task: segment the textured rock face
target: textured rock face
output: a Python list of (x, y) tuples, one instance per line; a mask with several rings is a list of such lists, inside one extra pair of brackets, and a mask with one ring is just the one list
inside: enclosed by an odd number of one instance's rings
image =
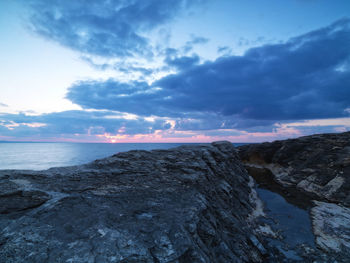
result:
[(350, 259), (350, 215), (350, 209), (345, 207), (340, 206), (335, 204), (315, 201), (315, 206), (311, 210), (311, 214), (313, 218), (313, 229), (316, 236), (316, 243), (322, 248), (327, 251), (330, 251), (334, 253), (343, 253), (343, 255)]
[(132, 151), (115, 155), (86, 165), (62, 168), (55, 168), (43, 171), (0, 171), (0, 262), (177, 262), (261, 262), (265, 251), (248, 222), (252, 221), (255, 206), (249, 177), (246, 171), (240, 163), (232, 144), (225, 141), (204, 146), (184, 146), (170, 150)]
[(327, 134), (308, 136), (289, 140), (243, 146), (239, 148), (239, 154), (249, 173), (259, 182), (265, 186), (275, 188), (284, 196), (292, 199), (305, 208), (310, 209), (313, 231), (317, 247), (323, 253), (321, 262), (350, 262), (350, 164), (350, 132), (339, 134)]
[(308, 136), (289, 140), (243, 146), (239, 148), (240, 157), (252, 174), (268, 175), (269, 172), (272, 179), (284, 187), (293, 187), (318, 199), (325, 201), (336, 202), (346, 206), (350, 206), (350, 132), (339, 134), (327, 134)]

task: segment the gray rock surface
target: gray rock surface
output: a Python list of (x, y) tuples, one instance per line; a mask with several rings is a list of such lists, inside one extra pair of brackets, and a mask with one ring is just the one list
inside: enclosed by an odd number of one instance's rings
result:
[(0, 262), (46, 262), (249, 262), (262, 262), (264, 256), (267, 252), (253, 231), (256, 195), (254, 200), (251, 180), (240, 161), (231, 143), (225, 142), (217, 142), (210, 145), (194, 146), (184, 146), (169, 150), (133, 151), (122, 153), (84, 165), (51, 169), (43, 171), (26, 171), (6, 170), (0, 171)]
[(277, 141), (270, 143), (266, 143), (247, 145), (239, 147), (239, 154), (246, 167), (255, 178), (257, 180), (263, 177), (266, 182), (270, 179), (284, 187), (291, 187), (302, 193), (323, 201), (334, 202), (339, 203), (345, 206), (350, 206), (350, 132), (336, 134), (324, 134), (308, 136), (281, 141)]
[(344, 257), (345, 255), (349, 260), (350, 258), (350, 209), (336, 204), (314, 201), (315, 205), (311, 210), (311, 214), (313, 219), (313, 229), (316, 236), (316, 244), (324, 250), (330, 253), (335, 254), (339, 254)]
[(308, 136), (282, 141), (241, 146), (238, 150), (242, 161), (248, 171), (260, 185), (279, 193), (288, 200), (309, 211), (311, 216), (313, 232), (318, 251), (314, 253), (321, 255), (315, 262), (350, 262), (350, 162), (350, 132), (338, 134), (324, 134)]
[[(0, 262), (125, 262), (332, 262), (350, 262), (350, 253), (349, 163), (350, 133), (311, 136), (290, 140), (243, 146), (239, 148), (239, 155), (230, 142), (216, 142), (209, 145), (183, 146), (169, 150), (133, 151), (122, 153), (84, 165), (36, 171), (0, 170)], [(315, 244), (302, 244), (296, 248), (289, 246), (288, 241), (297, 239), (292, 230), (284, 231), (272, 215), (276, 212), (267, 210), (269, 199), (260, 200), (254, 181), (243, 165), (258, 182), (281, 194), (286, 200), (290, 199), (311, 212), (309, 223), (315, 238)], [(282, 202), (275, 202), (277, 217), (284, 221)], [(289, 233), (293, 233), (293, 238), (285, 237)]]

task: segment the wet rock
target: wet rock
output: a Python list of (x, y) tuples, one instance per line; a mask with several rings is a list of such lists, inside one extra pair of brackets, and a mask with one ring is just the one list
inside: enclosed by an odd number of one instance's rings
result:
[(260, 185), (280, 194), (288, 201), (302, 208), (310, 211), (313, 232), (317, 248), (302, 246), (305, 251), (304, 260), (308, 259), (317, 262), (350, 262), (350, 209), (350, 132), (338, 134), (322, 134), (268, 143), (255, 144), (242, 146), (238, 149), (240, 157), (248, 171)]
[(122, 153), (84, 165), (51, 169), (43, 171), (0, 171), (0, 262), (176, 262), (262, 262), (266, 250), (253, 230), (256, 208), (256, 197), (252, 191), (252, 181), (241, 163), (231, 143), (225, 142), (218, 142), (210, 145), (184, 146), (169, 150), (133, 151)]

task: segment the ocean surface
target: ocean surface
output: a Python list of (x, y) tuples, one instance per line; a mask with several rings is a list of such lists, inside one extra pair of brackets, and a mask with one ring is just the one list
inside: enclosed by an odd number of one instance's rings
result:
[(105, 143), (0, 143), (0, 169), (25, 169), (38, 170), (47, 169), (53, 167), (69, 166), (87, 163), (94, 160), (110, 156), (119, 152), (139, 149), (140, 150), (167, 149), (182, 145), (181, 143), (117, 143), (113, 144)]
[[(41, 170), (55, 167), (68, 166), (82, 164), (98, 159), (110, 156), (117, 153), (132, 150), (137, 150), (167, 149), (183, 145), (185, 143), (117, 143), (113, 144), (103, 143), (12, 143), (0, 142), (0, 169), (20, 169)], [(238, 146), (243, 144), (234, 144)], [(186, 145), (192, 145), (187, 143)]]

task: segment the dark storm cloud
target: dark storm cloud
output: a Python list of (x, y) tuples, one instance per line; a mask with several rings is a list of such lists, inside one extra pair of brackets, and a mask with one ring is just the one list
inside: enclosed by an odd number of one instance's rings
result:
[[(121, 114), (119, 116), (112, 112), (104, 111), (81, 111), (75, 110), (73, 111), (67, 111), (45, 114), (34, 116), (22, 113), (18, 114), (0, 114), (0, 125), (1, 135), (6, 136), (28, 136), (34, 134), (45, 134), (45, 136), (56, 136), (62, 134), (85, 134), (90, 133), (91, 135), (98, 134), (108, 133), (117, 134), (122, 132), (118, 131), (122, 128), (124, 134), (136, 134), (140, 133), (147, 134), (152, 133), (156, 130), (165, 130), (170, 128), (168, 123), (163, 120), (156, 120), (150, 122), (140, 118), (136, 119), (124, 119)], [(37, 124), (35, 123), (45, 124), (45, 126), (39, 127), (30, 127), (30, 124)], [(13, 129), (8, 129), (9, 127)]]
[(203, 2), (204, 0), (132, 0), (103, 0), (99, 1), (87, 0), (54, 0), (50, 1), (42, 0), (30, 0), (24, 2), (30, 4), (32, 13), (30, 15), (32, 29), (40, 35), (80, 52), (96, 55), (110, 57), (123, 57), (135, 55), (152, 56), (152, 51), (147, 37), (143, 34), (173, 19), (180, 11), (187, 10), (193, 5)]
[[(128, 83), (122, 83), (111, 79), (103, 82), (97, 81), (84, 81), (78, 82), (70, 88), (66, 97), (85, 108), (103, 109), (110, 109), (118, 107), (120, 112), (142, 112), (144, 117), (151, 115), (154, 109), (148, 103), (154, 99), (154, 94), (157, 90), (152, 90), (150, 86), (145, 82), (136, 81)], [(144, 101), (140, 101), (141, 97)], [(119, 104), (118, 101), (123, 102)], [(117, 106), (116, 103), (120, 105)]]
[[(157, 81), (150, 86), (143, 82), (122, 83), (111, 80), (104, 82), (79, 82), (72, 86), (67, 93), (67, 98), (85, 108), (114, 110), (133, 113), (140, 115), (149, 115), (196, 118), (198, 114), (205, 116), (217, 115), (219, 119), (228, 120), (275, 121), (341, 117), (349, 115), (346, 110), (350, 105), (350, 23), (349, 19), (343, 19), (327, 27), (300, 36), (281, 44), (267, 45), (250, 49), (242, 56), (227, 56), (219, 58), (215, 61), (191, 67), (178, 73), (163, 78)], [(189, 61), (188, 65), (193, 65), (193, 61)]]

